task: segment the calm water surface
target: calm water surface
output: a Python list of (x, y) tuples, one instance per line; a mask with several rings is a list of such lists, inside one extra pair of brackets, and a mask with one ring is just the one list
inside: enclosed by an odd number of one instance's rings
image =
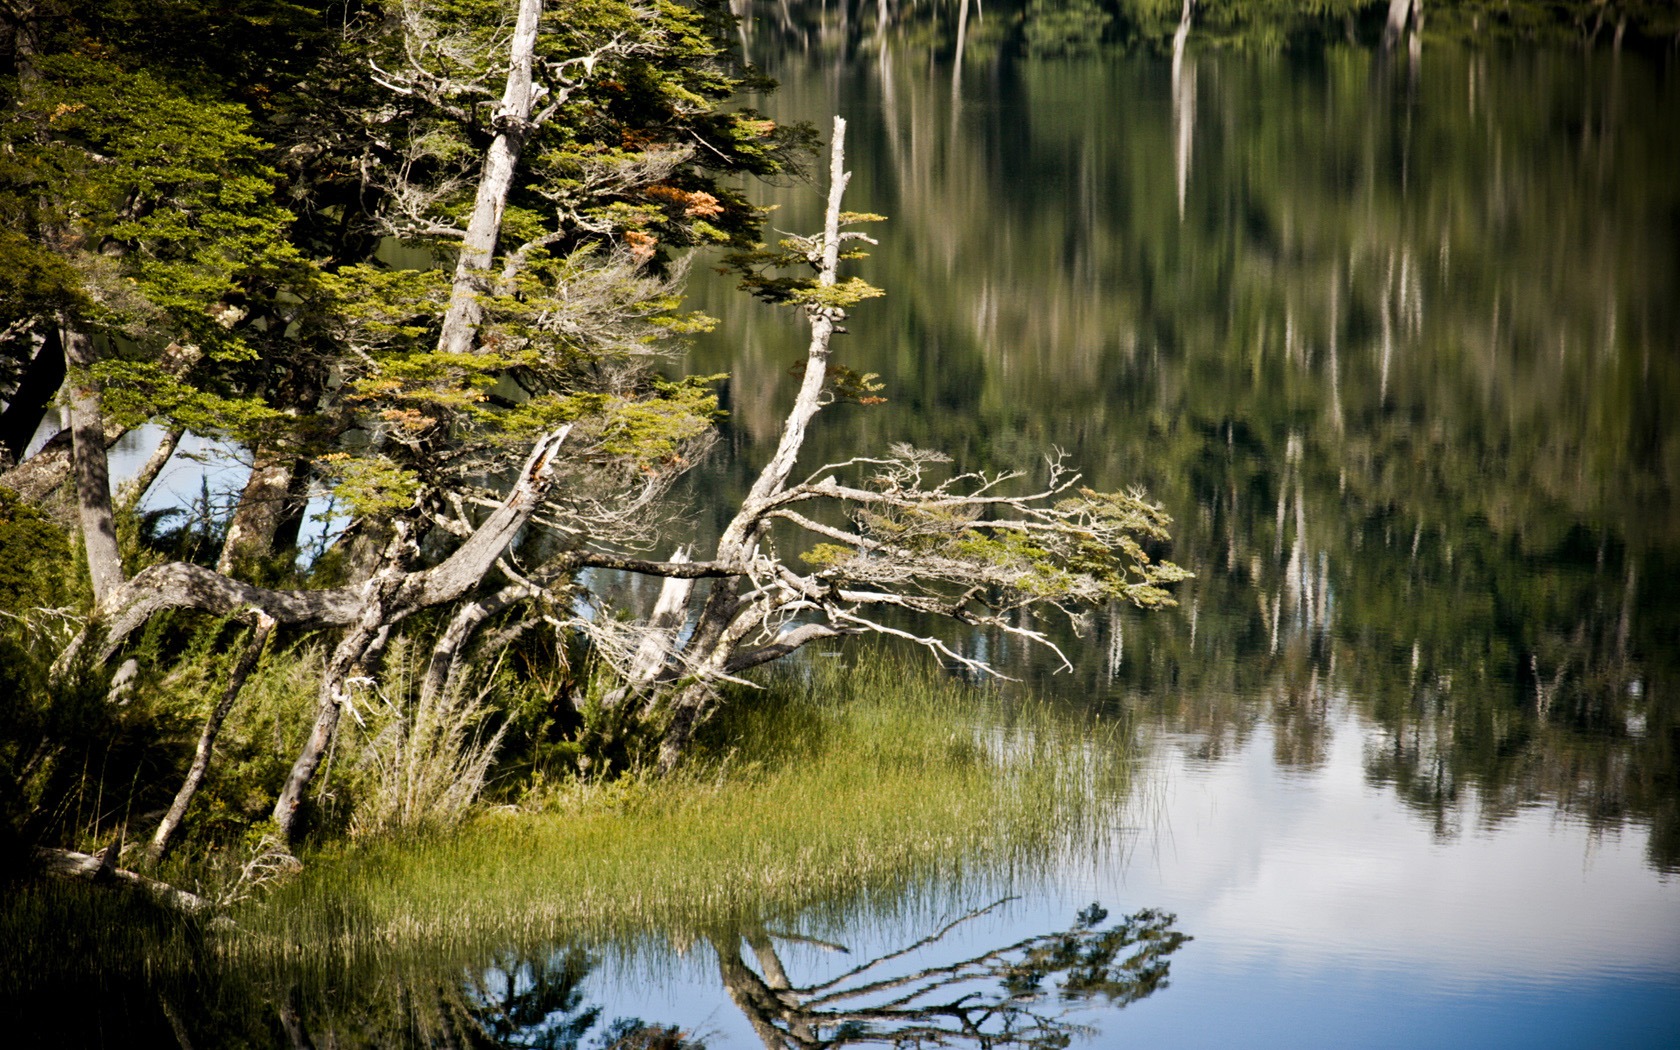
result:
[[(965, 641), (1057, 697), (1132, 719), (1152, 758), (1125, 850), (1072, 861), (966, 943), (1052, 929), (1093, 898), (1117, 909), (1168, 908), (1195, 939), (1172, 958), (1170, 987), (1121, 1011), (1091, 1013), (1097, 1045), (1670, 1046), (1680, 1035), (1680, 513), (1680, 116), (1674, 70), (1632, 55), (1428, 49), (1415, 73), (1351, 48), (1272, 57), (1203, 53), (1179, 70), (1152, 58), (1008, 60), (952, 66), (865, 40), (863, 46), (755, 54), (784, 85), (764, 106), (778, 120), (849, 118), (850, 206), (891, 215), (861, 273), (889, 295), (854, 312), (844, 363), (882, 376), (889, 405), (825, 415), (810, 462), (901, 439), (951, 451), (964, 466), (1026, 466), (1064, 448), (1100, 488), (1142, 483), (1177, 519), (1174, 558), (1198, 574), (1171, 614), (1110, 611), (1079, 641), (1072, 673), (1000, 636)], [(770, 447), (803, 344), (792, 320), (731, 299), (718, 287), (701, 304), (725, 320), (694, 365), (731, 372), (732, 440), (761, 454)], [(602, 983), (606, 1001), (699, 1026), (725, 1045), (757, 1045), (753, 1032), (702, 973), (653, 988), (644, 974)], [(813, 193), (778, 193), (780, 229), (814, 227)], [(853, 931), (865, 942), (915, 938), (913, 927)]]

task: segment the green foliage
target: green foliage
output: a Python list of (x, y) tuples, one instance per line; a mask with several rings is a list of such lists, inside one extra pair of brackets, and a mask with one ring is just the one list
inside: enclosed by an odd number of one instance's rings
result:
[(1022, 17), (1022, 35), (1027, 53), (1034, 55), (1077, 54), (1090, 51), (1100, 44), (1113, 16), (1094, 0), (1031, 0)]
[(0, 487), (0, 614), (21, 615), (35, 608), (62, 605), (71, 581), (65, 579), (64, 568), (71, 544), (68, 533), (46, 515), (23, 501), (11, 490)]
[(21, 99), (30, 118), (7, 124), (8, 146), (21, 177), (2, 206), (27, 222), (79, 276), (79, 288), (60, 299), (63, 309), (84, 301), (85, 322), (136, 339), (200, 343), (210, 355), (235, 357), (247, 352), (223, 320), (227, 299), (248, 271), (287, 264), (292, 256), (283, 234), (291, 216), (272, 202), (277, 173), (261, 162), (264, 145), (253, 133), (243, 106), (195, 98), (144, 70), (124, 70), (96, 45), (40, 60), (36, 91)]
[[(739, 274), (740, 288), (769, 303), (798, 305), (810, 308), (849, 308), (865, 300), (881, 296), (886, 293), (855, 276), (827, 285), (820, 284), (815, 274), (820, 268), (824, 253), (823, 236), (783, 238), (773, 250), (761, 242), (725, 254), (720, 272)], [(885, 216), (860, 212), (842, 212), (839, 217), (842, 242), (858, 237), (845, 228), (858, 224), (885, 221)], [(839, 257), (849, 259), (864, 258), (866, 253), (855, 250), (843, 250)], [(780, 271), (807, 268), (813, 272), (789, 274)]]
[(335, 498), (358, 517), (377, 517), (407, 509), (412, 505), (420, 489), (420, 482), (413, 471), (381, 456), (354, 458), (347, 453), (332, 453), (317, 459), (317, 466), (324, 476), (333, 482)]

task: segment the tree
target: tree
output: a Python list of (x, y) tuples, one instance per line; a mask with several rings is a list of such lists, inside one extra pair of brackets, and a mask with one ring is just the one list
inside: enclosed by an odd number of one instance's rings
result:
[[(1147, 607), (1167, 603), (1164, 587), (1184, 574), (1145, 545), (1165, 538), (1167, 519), (1138, 493), (1096, 493), (1049, 453), (1046, 478), (945, 471), (943, 454), (897, 446), (793, 479), (810, 423), (826, 405), (879, 403), (873, 380), (830, 360), (848, 308), (880, 292), (838, 276), (849, 242), (869, 239), (844, 227), (875, 217), (842, 213), (844, 121), (835, 123), (825, 230), (769, 250), (752, 240), (760, 214), (720, 178), (787, 171), (808, 135), (719, 105), (737, 85), (701, 16), (667, 3), (636, 10), (614, 0), (571, 0), (564, 19), (545, 19), (542, 0), (369, 7), (343, 47), (312, 75), (329, 78), (362, 63), (374, 88), (329, 115), (352, 128), (324, 148), (341, 162), (352, 158), (371, 205), (352, 223), (344, 190), (302, 161), (288, 175), (263, 163), (261, 146), (235, 105), (195, 101), (149, 74), (101, 69), (99, 59), (53, 59), (105, 91), (37, 101), (26, 145), (74, 176), (39, 179), (37, 228), (66, 232), (35, 255), (66, 273), (53, 317), (75, 391), (83, 543), (96, 576), (94, 621), (58, 660), (61, 669), (87, 651), (108, 659), (156, 615), (172, 609), (333, 634), (311, 726), (272, 817), (286, 840), (296, 839), (306, 794), (359, 684), (377, 673), (389, 640), (415, 613), (445, 608), (422, 688), (437, 692), (459, 676), (472, 635), (492, 616), (542, 618), (587, 637), (623, 680), (612, 704), (627, 719), (660, 734), (659, 768), (675, 766), (694, 732), (717, 709), (719, 684), (822, 638), (877, 632), (915, 641), (974, 670), (983, 664), (915, 625), (915, 615), (993, 628), (1055, 649), (1032, 622), (1040, 609), (1079, 619), (1081, 605), (1123, 599)], [(224, 551), (217, 567), (180, 561), (151, 566), (124, 581), (108, 484), (100, 478), (105, 422), (159, 417), (273, 451), (276, 472), (309, 449), (349, 514), (347, 584), (282, 589), (239, 578), (242, 559)], [(812, 330), (798, 393), (778, 447), (706, 560), (640, 556), (663, 535), (660, 496), (694, 458), (716, 409), (708, 377), (666, 381), (648, 367), (649, 355), (693, 324), (676, 310), (681, 270), (670, 250), (708, 242), (736, 249), (731, 262), (760, 297), (803, 310)], [(615, 569), (665, 580), (651, 624), (579, 614), (580, 570)], [(446, 267), (393, 269), (335, 239), (340, 256), (320, 256), (321, 210), (338, 208), (340, 225), (360, 224), (421, 249)], [(240, 674), (209, 721), (177, 805), (184, 813)], [(817, 541), (796, 560), (779, 552), (778, 530)], [(276, 186), (302, 195), (296, 223), (272, 202)], [(247, 500), (284, 486), (270, 476), (246, 487)], [(190, 125), (207, 122), (216, 133), (191, 140)]]

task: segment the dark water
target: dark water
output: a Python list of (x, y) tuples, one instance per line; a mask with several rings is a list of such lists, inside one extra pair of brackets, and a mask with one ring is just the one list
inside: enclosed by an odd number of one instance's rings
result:
[[(1097, 488), (1142, 485), (1175, 516), (1173, 559), (1196, 573), (1167, 613), (1102, 610), (1083, 637), (1064, 637), (1073, 670), (1007, 636), (949, 635), (1047, 695), (1131, 721), (1149, 761), (1120, 846), (1082, 854), (889, 972), (952, 964), (1068, 926), (1092, 899), (1122, 917), (1153, 907), (1178, 914), (1167, 984), (1152, 971), (1071, 1015), (1095, 1046), (1672, 1046), (1680, 1027), (1680, 196), (1680, 78), (1644, 55), (1427, 46), (1416, 68), (1335, 44), (1271, 54), (1193, 53), (1180, 70), (1154, 56), (1005, 57), (976, 17), (965, 65), (912, 34), (874, 43), (851, 30), (748, 41), (783, 89), (762, 104), (779, 121), (849, 119), (850, 206), (891, 216), (860, 274), (889, 293), (853, 313), (842, 363), (881, 376), (888, 404), (825, 412), (808, 447), (810, 465), (903, 440), (948, 451), (966, 468), (1035, 468), (1061, 448)], [(395, 1032), (412, 1042), (454, 1046), (470, 1028), (503, 1045), (598, 1045), (615, 1016), (680, 1026), (716, 1047), (763, 1045), (743, 1002), (774, 966), (808, 986), (916, 941), (976, 901), (812, 931), (851, 950), (845, 956), (779, 928), (653, 957), (500, 957), (444, 975), (384, 974), (301, 1004), (276, 991), (258, 1028), (299, 1045), (377, 1045)], [(696, 372), (727, 371), (732, 448), (688, 494), (714, 518), (771, 446), (805, 345), (797, 321), (701, 280), (698, 305), (723, 320), (690, 362)], [(787, 187), (772, 225), (801, 232), (816, 224), (816, 192)], [(215, 1026), (180, 999), (158, 1037)]]
[[(1174, 559), (1197, 574), (1173, 613), (1108, 612), (1079, 640), (1071, 674), (1006, 637), (951, 636), (1059, 697), (1133, 716), (1156, 756), (1130, 851), (1072, 867), (1016, 908), (1013, 930), (1041, 927), (1093, 897), (1120, 908), (1167, 907), (1196, 939), (1172, 961), (1171, 989), (1098, 1020), (1101, 1044), (1662, 1046), (1680, 1033), (1680, 520), (1680, 86), (1671, 67), (1631, 54), (1428, 48), (1415, 70), (1349, 47), (1273, 56), (1196, 54), (1175, 75), (1165, 57), (999, 59), (962, 68), (866, 41), (864, 46), (757, 54), (783, 86), (764, 108), (779, 120), (849, 118), (850, 206), (892, 216), (860, 273), (889, 294), (855, 311), (843, 363), (882, 376), (888, 405), (830, 412), (813, 440), (810, 464), (902, 440), (950, 451), (964, 467), (1034, 467), (1051, 448), (1063, 448), (1099, 488), (1141, 484), (1176, 517)], [(735, 442), (764, 458), (804, 346), (796, 324), (716, 290), (701, 304), (725, 320), (694, 366), (729, 371)], [(778, 228), (815, 227), (815, 193), (779, 193)]]

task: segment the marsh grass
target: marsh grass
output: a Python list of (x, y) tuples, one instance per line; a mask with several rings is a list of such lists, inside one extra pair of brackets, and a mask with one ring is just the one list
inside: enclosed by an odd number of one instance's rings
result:
[(738, 697), (732, 715), (711, 725), (696, 759), (680, 777), (567, 782), (448, 834), (383, 839), (315, 856), (303, 877), (237, 918), (247, 932), (234, 950), (299, 962), (416, 951), (469, 954), (488, 945), (657, 941), (679, 944), (739, 921), (839, 922), (861, 909), (904, 908), (932, 895), (947, 901), (962, 885), (993, 887), (1047, 869), (1070, 851), (1094, 848), (1112, 831), (1129, 781), (1128, 742), (1121, 733), (1029, 701), (1010, 701), (883, 654), (847, 667), (827, 659), (770, 677), (763, 691)]
[(316, 850), (301, 875), (235, 907), (230, 928), (185, 923), (138, 900), (93, 887), (32, 885), (0, 904), (0, 1002), (39, 1006), (39, 992), (81, 988), (105, 1010), (126, 1002), (156, 1023), (158, 1002), (215, 1002), (240, 1024), (272, 1025), (276, 996), (296, 996), (306, 1012), (326, 1017), (382, 1011), (417, 988), (449, 989), (488, 960), (514, 956), (542, 960), (564, 945), (586, 948), (603, 964), (645, 966), (738, 923), (773, 924), (839, 940), (853, 924), (948, 914), (984, 895), (1013, 891), (1105, 844), (1125, 811), (1132, 767), (1128, 732), (1053, 707), (974, 688), (889, 655), (873, 654), (852, 665), (822, 658), (774, 675), (709, 728), (689, 769), (664, 781), (635, 776), (558, 783), (446, 832), (373, 836)]

